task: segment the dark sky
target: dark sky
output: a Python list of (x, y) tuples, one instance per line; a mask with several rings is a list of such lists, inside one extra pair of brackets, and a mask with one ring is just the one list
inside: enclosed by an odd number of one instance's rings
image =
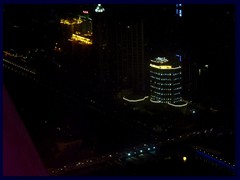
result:
[[(145, 37), (146, 43), (157, 52), (161, 49), (172, 49), (172, 44), (177, 43), (184, 51), (188, 53), (198, 61), (216, 61), (216, 59), (226, 58), (234, 59), (235, 31), (235, 23), (234, 16), (235, 12), (234, 5), (183, 5), (183, 17), (178, 20), (175, 14), (175, 5), (135, 5), (103, 5), (107, 13), (113, 18), (119, 17), (127, 19), (142, 18), (144, 19)], [(61, 17), (75, 16), (84, 9), (93, 11), (95, 7), (94, 5), (4, 5), (4, 22), (14, 22), (16, 25), (23, 24), (30, 30), (33, 21), (38, 19), (41, 23), (45, 24), (54, 19), (58, 23)], [(44, 32), (44, 26), (39, 26)]]

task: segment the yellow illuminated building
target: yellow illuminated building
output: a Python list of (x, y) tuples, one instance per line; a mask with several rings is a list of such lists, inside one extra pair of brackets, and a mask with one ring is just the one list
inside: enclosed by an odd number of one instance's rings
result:
[(151, 95), (150, 97), (150, 101), (154, 103), (165, 103), (170, 105), (174, 105), (176, 107), (180, 107), (179, 105), (175, 105), (182, 101), (181, 93), (182, 85), (181, 81), (182, 77), (181, 72), (181, 67), (179, 63), (176, 63), (170, 62), (164, 57), (158, 57), (156, 58), (151, 60), (150, 67), (150, 91)]
[(92, 22), (91, 18), (87, 18), (83, 16), (79, 16), (79, 18), (67, 19), (61, 19), (60, 22), (61, 24), (71, 26), (71, 28), (69, 31), (71, 36), (66, 37), (70, 39), (67, 40), (74, 42), (78, 42), (79, 44), (86, 45), (92, 45), (93, 43), (91, 37), (92, 39)]
[(73, 18), (72, 20), (66, 19), (61, 19), (60, 22), (61, 24), (70, 25), (80, 24), (84, 21), (80, 18), (79, 19)]
[(72, 36), (70, 40), (71, 41), (75, 41), (80, 43), (81, 44), (88, 45), (92, 45), (92, 40), (88, 38), (75, 34), (72, 34)]

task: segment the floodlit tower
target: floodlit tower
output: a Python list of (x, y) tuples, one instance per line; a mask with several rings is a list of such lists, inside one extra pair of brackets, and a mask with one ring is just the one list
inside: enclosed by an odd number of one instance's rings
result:
[(163, 103), (174, 104), (178, 104), (182, 102), (182, 98), (181, 94), (182, 88), (182, 73), (181, 71), (182, 69), (180, 64), (179, 61), (171, 62), (167, 59), (164, 57), (158, 57), (150, 61), (150, 101), (154, 103)]

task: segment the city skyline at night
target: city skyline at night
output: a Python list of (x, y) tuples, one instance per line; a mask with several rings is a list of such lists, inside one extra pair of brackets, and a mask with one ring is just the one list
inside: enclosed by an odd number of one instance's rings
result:
[(48, 174), (53, 176), (96, 175), (235, 175), (235, 92), (235, 6), (231, 4), (122, 4), (86, 4), (16, 5), (4, 4), (3, 9), (3, 83), (39, 155)]

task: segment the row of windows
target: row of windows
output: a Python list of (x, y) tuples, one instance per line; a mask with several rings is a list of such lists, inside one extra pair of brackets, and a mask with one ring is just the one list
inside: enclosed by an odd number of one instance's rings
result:
[[(150, 80), (151, 83), (155, 83), (156, 85), (156, 80)], [(155, 79), (160, 80), (161, 80), (163, 79), (159, 79), (155, 78)], [(171, 82), (171, 78), (169, 81)]]
[(181, 74), (181, 72), (177, 73), (173, 73), (173, 76), (176, 76)]
[(154, 96), (152, 96), (153, 99), (162, 101), (166, 100), (171, 101), (173, 99), (171, 98), (161, 98)]
[(163, 101), (161, 100), (158, 102), (163, 103), (170, 103), (170, 101)]
[(183, 88), (181, 87), (177, 87), (179, 88), (175, 88), (172, 90), (178, 90)]
[(169, 78), (162, 78), (159, 80), (164, 81), (171, 81), (173, 79)]
[(154, 89), (162, 90), (165, 91), (163, 90), (167, 91), (171, 91), (173, 89), (169, 88), (162, 88), (151, 85), (150, 87)]
[(173, 74), (169, 73), (159, 73), (154, 71), (150, 71), (150, 73), (155, 74), (161, 76), (171, 76)]
[[(170, 81), (172, 80), (169, 78), (162, 78), (154, 76), (149, 76), (153, 79), (164, 81)], [(175, 78), (171, 79), (174, 80), (172, 81), (181, 80), (181, 77), (177, 77), (179, 78)]]
[[(172, 80), (169, 78), (162, 78), (154, 76), (149, 76), (153, 79), (155, 79), (161, 81), (159, 80), (164, 81), (170, 81)], [(172, 81), (181, 80), (181, 77), (177, 77), (179, 78), (175, 78), (171, 79), (174, 80)]]
[(155, 81), (151, 83), (164, 86), (171, 86), (173, 84), (171, 83), (158, 83)]
[(173, 99), (176, 101), (177, 100), (182, 100), (182, 98), (180, 97), (178, 97)]
[(153, 79), (155, 79), (163, 81), (167, 80), (171, 81), (170, 77), (169, 79), (165, 78), (162, 78), (154, 76), (149, 76)]
[(163, 96), (171, 96), (173, 94), (169, 93), (165, 93), (153, 92), (156, 94)]
[(176, 83), (173, 83), (174, 87), (176, 85), (180, 85), (180, 82)]

